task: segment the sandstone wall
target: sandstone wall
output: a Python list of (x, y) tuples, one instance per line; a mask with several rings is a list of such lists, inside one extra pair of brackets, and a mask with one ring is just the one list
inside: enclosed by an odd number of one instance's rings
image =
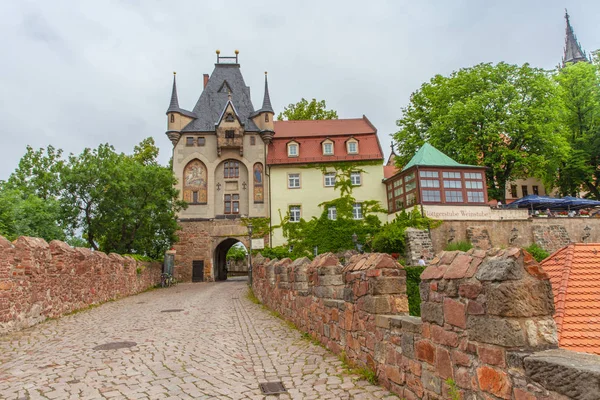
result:
[(131, 258), (113, 254), (109, 255), (83, 248), (73, 248), (61, 241), (53, 241), (49, 244), (40, 238), (20, 237), (13, 243), (0, 236), (0, 334), (22, 329), (43, 321), (49, 317), (57, 317), (92, 304), (138, 293), (160, 282), (161, 264), (139, 263)]
[(485, 400), (600, 399), (600, 357), (557, 349), (557, 335), (552, 315), (554, 311), (551, 287), (547, 276), (530, 255), (515, 247), (507, 250), (472, 250), (467, 253), (457, 252), (440, 253), (423, 273), (421, 286), (422, 318), (407, 316), (406, 273), (389, 255), (375, 254), (356, 255), (345, 265), (341, 265), (333, 254), (320, 255), (311, 262), (307, 259), (272, 261), (259, 258), (255, 260), (253, 288), (256, 296), (268, 307), (275, 310), (336, 353), (345, 356), (351, 363), (375, 370), (381, 384), (405, 399), (450, 399), (452, 386), (458, 391), (462, 399)]
[[(566, 242), (581, 242), (586, 232), (584, 228), (589, 227), (589, 237), (584, 241), (590, 243), (600, 243), (600, 218), (532, 218), (528, 220), (474, 221), (444, 221), (440, 227), (431, 230), (431, 234), (434, 250), (437, 253), (443, 250), (449, 241), (469, 241), (472, 237), (484, 246), (499, 247), (526, 247), (534, 243), (551, 252), (561, 247), (560, 244)], [(534, 236), (534, 231), (539, 233)]]

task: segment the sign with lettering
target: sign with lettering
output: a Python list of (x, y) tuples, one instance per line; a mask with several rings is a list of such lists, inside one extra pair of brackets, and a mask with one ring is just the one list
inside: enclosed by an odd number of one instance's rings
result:
[[(488, 206), (454, 206), (432, 205), (424, 205), (423, 210), (425, 215), (430, 218), (440, 220), (525, 220), (529, 218), (528, 209), (493, 209)], [(390, 215), (390, 220), (394, 218), (394, 215)]]
[(258, 238), (256, 239), (252, 239), (252, 243), (251, 243), (253, 251), (255, 249), (264, 249), (264, 238)]

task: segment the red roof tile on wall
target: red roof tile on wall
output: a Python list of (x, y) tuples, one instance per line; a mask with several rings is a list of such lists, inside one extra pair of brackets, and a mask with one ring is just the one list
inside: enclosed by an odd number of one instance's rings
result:
[(556, 311), (554, 316), (559, 334), (559, 347), (571, 350), (590, 353), (600, 354), (600, 244), (593, 244), (573, 243), (557, 251), (541, 263), (542, 267), (550, 276), (554, 297)]
[[(377, 135), (377, 131), (365, 117), (358, 119), (319, 120), (301, 121), (275, 121), (274, 125), (275, 135), (269, 146), (267, 161), (268, 165), (287, 164), (295, 164), (317, 162), (379, 160), (383, 160), (383, 155)], [(299, 143), (299, 157), (288, 157), (287, 150), (287, 145), (291, 140)], [(346, 141), (351, 138), (358, 140), (358, 154), (347, 154)], [(327, 139), (334, 142), (334, 155), (323, 155), (322, 142)]]

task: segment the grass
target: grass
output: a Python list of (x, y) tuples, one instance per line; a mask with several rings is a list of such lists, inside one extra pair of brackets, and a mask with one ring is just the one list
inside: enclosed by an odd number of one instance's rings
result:
[(378, 380), (376, 372), (371, 369), (367, 367), (356, 367), (347, 356), (346, 352), (342, 351), (339, 356), (342, 363), (342, 367), (346, 372), (350, 374), (354, 374), (360, 376), (364, 380), (374, 385), (378, 385)]
[(526, 251), (530, 253), (537, 262), (540, 262), (546, 258), (550, 255), (549, 252), (548, 252), (535, 243), (525, 248)]
[(453, 379), (449, 378), (444, 382), (448, 385), (449, 388), (448, 393), (451, 397), (451, 400), (461, 400), (460, 392), (456, 385), (455, 381)]
[(246, 295), (247, 299), (251, 301), (253, 303), (259, 305), (257, 304), (261, 304), (260, 300), (256, 297), (252, 289), (253, 288), (248, 288), (247, 294)]

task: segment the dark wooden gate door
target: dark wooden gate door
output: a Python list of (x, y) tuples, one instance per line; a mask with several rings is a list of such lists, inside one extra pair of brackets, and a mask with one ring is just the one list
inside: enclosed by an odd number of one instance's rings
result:
[(193, 263), (193, 269), (192, 282), (200, 282), (204, 281), (204, 261), (202, 260), (194, 260)]

